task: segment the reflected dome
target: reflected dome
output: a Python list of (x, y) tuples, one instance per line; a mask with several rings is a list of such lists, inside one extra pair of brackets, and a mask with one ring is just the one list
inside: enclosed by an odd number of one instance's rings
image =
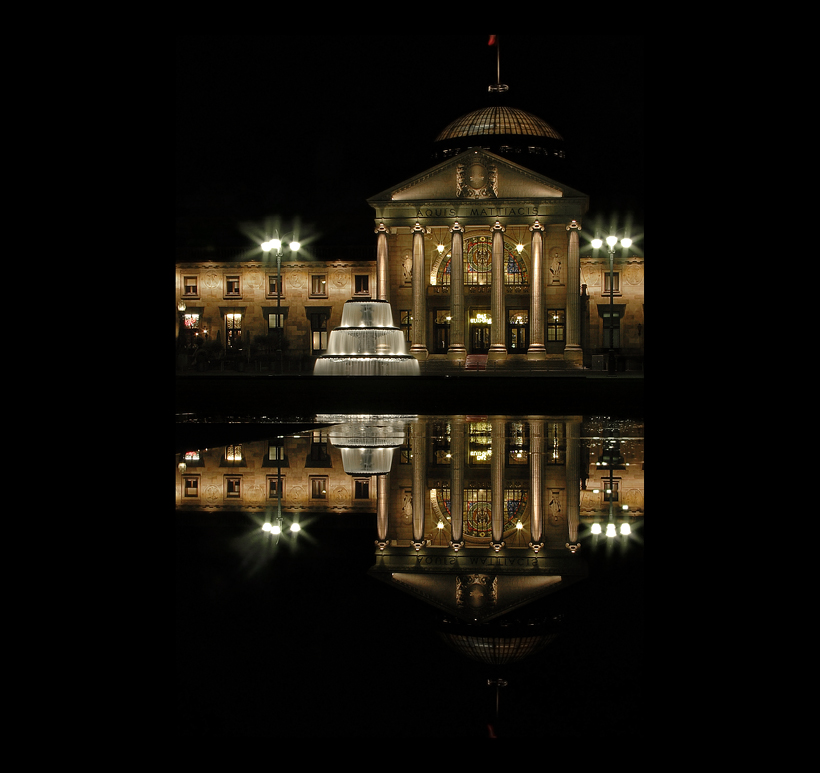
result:
[(531, 624), (518, 623), (511, 625), (466, 625), (444, 621), (439, 627), (438, 633), (444, 642), (452, 649), (471, 660), (487, 665), (505, 665), (518, 662), (542, 650), (558, 637), (558, 629), (555, 621), (550, 620)]

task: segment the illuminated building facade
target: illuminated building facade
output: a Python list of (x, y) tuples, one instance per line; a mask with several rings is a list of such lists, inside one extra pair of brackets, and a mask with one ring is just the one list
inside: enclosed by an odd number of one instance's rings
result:
[(374, 211), (375, 249), (364, 249), (355, 260), (283, 260), (280, 285), (276, 266), (263, 260), (258, 247), (227, 261), (207, 261), (177, 264), (177, 336), (181, 367), (204, 363), (196, 348), (203, 341), (220, 341), (224, 357), (217, 351), (210, 365), (272, 369), (281, 334), (287, 371), (313, 372), (315, 358), (327, 352), (329, 332), (340, 324), (345, 301), (358, 297), (390, 302), (395, 324), (403, 330), (410, 354), (419, 360), (424, 373), (471, 367), (537, 370), (586, 368), (603, 369), (608, 349), (614, 349), (620, 370), (641, 370), (644, 352), (644, 261), (641, 249), (618, 249), (610, 266), (607, 249), (594, 250), (589, 242), (598, 235), (584, 226), (589, 196), (552, 177), (563, 172), (562, 138), (545, 122), (523, 111), (498, 107), (474, 112), (451, 123), (435, 140), (436, 165), (367, 199)]

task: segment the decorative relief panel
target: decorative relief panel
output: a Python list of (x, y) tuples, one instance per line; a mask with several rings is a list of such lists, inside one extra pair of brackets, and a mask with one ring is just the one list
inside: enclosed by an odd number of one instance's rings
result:
[(474, 199), (489, 199), (498, 197), (497, 168), (495, 164), (489, 163), (485, 160), (478, 157), (468, 164), (458, 163), (456, 171), (456, 194), (457, 198)]
[(644, 274), (643, 269), (643, 263), (630, 262), (624, 271), (625, 281), (630, 285), (639, 285), (643, 283), (643, 278)]

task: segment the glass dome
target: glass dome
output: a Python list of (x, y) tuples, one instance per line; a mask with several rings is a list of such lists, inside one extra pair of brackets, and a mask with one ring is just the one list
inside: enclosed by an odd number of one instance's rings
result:
[(503, 135), (514, 135), (544, 137), (563, 141), (562, 136), (543, 120), (522, 110), (504, 106), (492, 106), (471, 112), (450, 123), (436, 138), (436, 142), (451, 140), (464, 137), (473, 137)]

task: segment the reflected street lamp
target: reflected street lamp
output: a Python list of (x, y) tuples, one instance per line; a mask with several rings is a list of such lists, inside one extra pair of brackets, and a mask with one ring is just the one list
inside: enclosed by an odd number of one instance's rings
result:
[[(607, 365), (607, 370), (609, 374), (615, 374), (614, 328), (614, 259), (615, 247), (618, 242), (618, 237), (614, 235), (606, 236), (606, 242), (609, 254), (609, 346)], [(620, 240), (621, 246), (627, 249), (632, 243), (632, 239), (625, 237)], [(602, 247), (603, 241), (598, 238), (594, 238), (591, 243), (594, 249), (598, 249)]]
[[(266, 253), (273, 249), (276, 250), (277, 278), (277, 311), (278, 345), (277, 352), (279, 356), (279, 373), (282, 374), (282, 332), (281, 303), (281, 260), (283, 256), (282, 247), (282, 241), (277, 237), (269, 241), (262, 243), (261, 248)], [(300, 242), (294, 240), (289, 243), (289, 247), (293, 253), (298, 252), (301, 246)]]

